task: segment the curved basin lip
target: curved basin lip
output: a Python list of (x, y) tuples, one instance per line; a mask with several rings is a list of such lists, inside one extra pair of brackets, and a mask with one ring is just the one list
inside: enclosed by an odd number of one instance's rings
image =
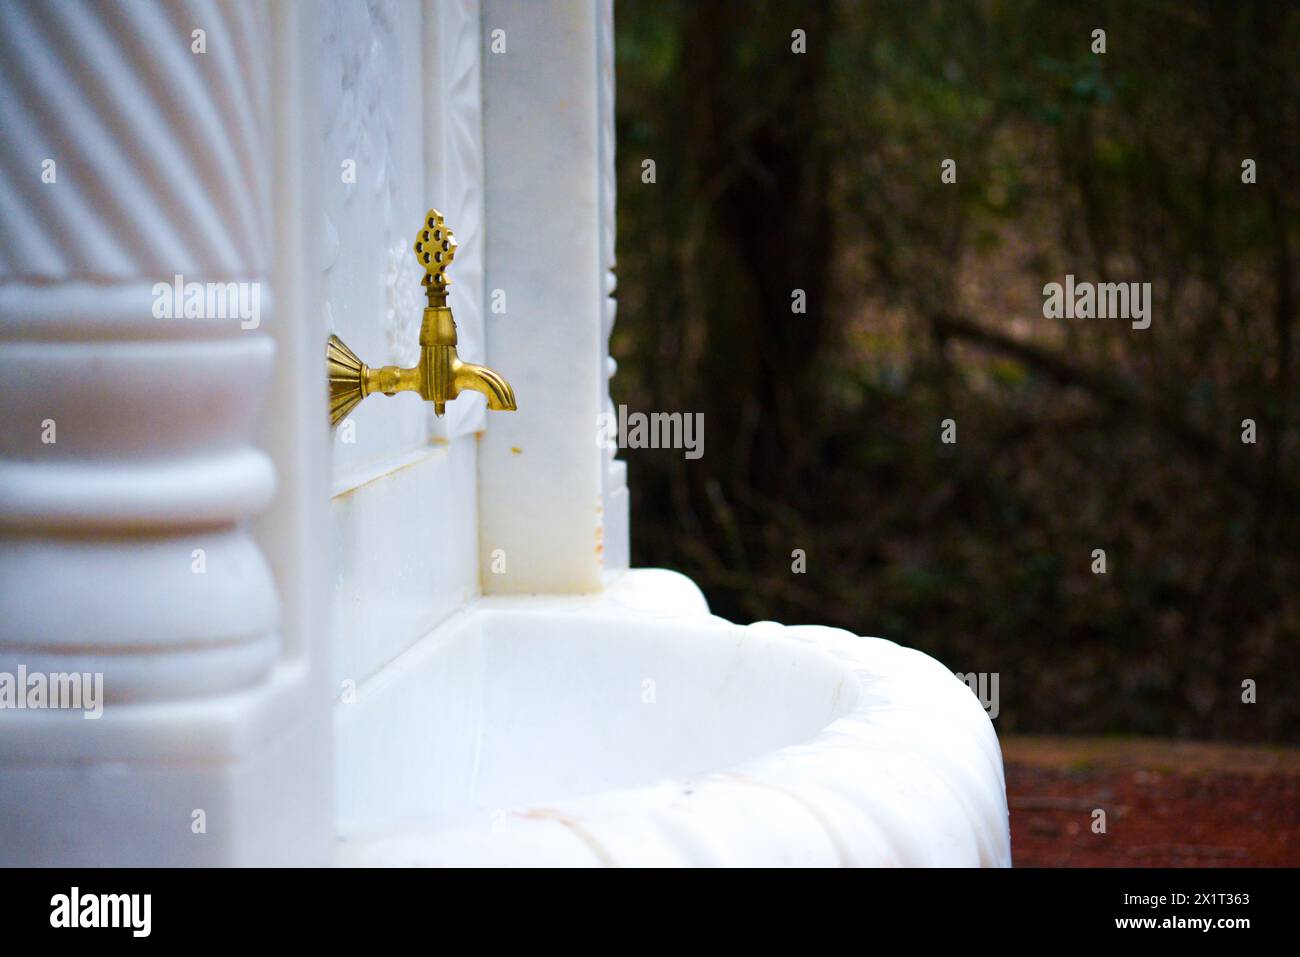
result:
[[(1010, 866), (1010, 842), (1001, 753), (990, 719), (969, 688), (931, 657), (888, 641), (819, 625), (736, 624), (706, 613), (657, 615), (596, 607), (554, 609), (554, 613), (579, 615), (589, 620), (642, 618), (719, 630), (747, 630), (802, 643), (834, 659), (857, 686), (856, 700), (843, 714), (803, 741), (727, 767), (645, 786), (605, 791), (537, 807), (507, 809), (508, 828), (482, 819), (419, 834), (419, 827), (350, 844), (348, 862), (454, 864), (487, 858), (502, 864), (540, 863), (570, 854), (569, 863), (636, 865), (657, 862), (680, 864), (781, 863), (780, 847), (821, 847), (821, 864), (865, 864)], [(484, 607), (471, 614), (508, 613), (514, 609)], [(552, 613), (550, 609), (519, 607), (519, 614)], [(775, 860), (762, 859), (761, 848), (770, 845)]]

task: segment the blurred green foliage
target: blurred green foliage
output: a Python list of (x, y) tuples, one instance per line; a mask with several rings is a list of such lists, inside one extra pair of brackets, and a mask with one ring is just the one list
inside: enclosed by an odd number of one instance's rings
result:
[[(630, 450), (635, 564), (676, 567), (700, 581), (717, 612), (736, 618), (828, 623), (922, 648), (956, 670), (1001, 673), (1001, 728), (1050, 732), (1134, 732), (1279, 741), (1300, 741), (1300, 476), (1295, 332), (1300, 201), (1300, 12), (1293, 3), (1138, 0), (1090, 5), (1040, 2), (707, 2), (619, 0), (617, 14), (619, 212), (615, 400), (634, 410), (704, 412), (705, 456), (694, 462), (671, 450)], [(1152, 282), (1155, 301), (1152, 328), (1133, 331), (1124, 320), (1044, 320), (1041, 287), (1070, 273), (1095, 281)], [(1257, 420), (1259, 444), (1241, 443), (1241, 419)], [(957, 445), (939, 443), (942, 419), (957, 420)], [(943, 159), (957, 160), (957, 184), (939, 182)], [(1092, 574), (1092, 549), (1107, 550), (1107, 575)], [(1241, 703), (1243, 679), (1258, 682), (1258, 704)], [(1242, 184), (1241, 161), (1256, 160), (1258, 183)], [(793, 549), (807, 551), (807, 574), (791, 573)], [(791, 314), (793, 289), (806, 291), (807, 314)], [(1106, 29), (1106, 54), (1090, 52), (1095, 28)], [(806, 30), (807, 53), (791, 52), (794, 29)], [(641, 181), (644, 158), (656, 161), (656, 182)]]

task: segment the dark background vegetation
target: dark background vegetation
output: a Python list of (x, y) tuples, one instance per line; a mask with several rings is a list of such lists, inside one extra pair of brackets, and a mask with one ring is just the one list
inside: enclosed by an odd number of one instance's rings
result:
[[(699, 581), (716, 612), (736, 619), (828, 623), (931, 652), (954, 670), (1000, 672), (1001, 730), (1155, 734), (1281, 742), (1300, 741), (1300, 439), (1298, 435), (1296, 307), (1300, 291), (1300, 12), (1292, 3), (1135, 0), (1097, 5), (1033, 2), (706, 2), (622, 0), (617, 4), (619, 217), (615, 400), (633, 410), (704, 412), (704, 457), (690, 462), (678, 451), (630, 450), (635, 564), (675, 567)], [(1126, 320), (1044, 320), (1042, 286), (1072, 272), (1079, 280), (1152, 282), (1152, 328), (1133, 331)], [(942, 159), (957, 159), (957, 185), (940, 183)], [(956, 419), (958, 444), (940, 444), (940, 422)], [(1242, 418), (1257, 420), (1258, 445), (1241, 443)], [(1091, 573), (1092, 549), (1107, 550), (1107, 575)], [(1107, 53), (1090, 53), (1092, 29), (1107, 30)], [(1258, 682), (1258, 704), (1240, 702), (1244, 678)], [(1258, 183), (1242, 184), (1241, 161), (1257, 160)], [(793, 289), (806, 290), (808, 313), (791, 314)], [(807, 574), (791, 573), (793, 549), (807, 551)], [(793, 29), (807, 31), (807, 53), (791, 53)], [(642, 183), (642, 159), (655, 159), (657, 182)]]

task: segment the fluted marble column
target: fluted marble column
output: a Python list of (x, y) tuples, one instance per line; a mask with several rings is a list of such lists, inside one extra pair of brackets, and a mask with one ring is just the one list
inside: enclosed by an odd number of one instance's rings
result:
[[(321, 855), (273, 798), (276, 776), (295, 769), (282, 732), (291, 724), (295, 680), (282, 671), (279, 598), (271, 567), (249, 531), (249, 519), (271, 503), (277, 477), (270, 459), (254, 445), (275, 360), (273, 272), (273, 48), (293, 25), (262, 2), (88, 3), (59, 1), (0, 5), (0, 329), (0, 671), (103, 673), (104, 716), (96, 722), (67, 711), (0, 711), (0, 861), (7, 863), (182, 863), (310, 860)], [(223, 290), (186, 314), (170, 290), (192, 283)]]

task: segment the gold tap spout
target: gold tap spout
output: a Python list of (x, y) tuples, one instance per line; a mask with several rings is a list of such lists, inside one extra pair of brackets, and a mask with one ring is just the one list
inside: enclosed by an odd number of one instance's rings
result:
[(330, 335), (326, 353), (329, 382), (331, 426), (336, 426), (367, 396), (377, 391), (390, 396), (403, 391), (415, 392), (434, 404), (435, 414), (443, 415), (446, 403), (465, 390), (481, 392), (486, 398), (489, 410), (514, 412), (517, 408), (514, 390), (501, 374), (489, 368), (463, 362), (458, 358), (456, 326), (447, 298), (446, 268), (455, 257), (456, 241), (438, 210), (429, 210), (414, 245), (415, 255), (426, 271), (422, 281), (429, 302), (424, 311), (419, 339), (421, 350), (419, 365), (412, 368), (386, 366), (375, 369), (365, 365), (339, 337)]
[(499, 373), (487, 367), (462, 362), (458, 358), (453, 365), (453, 386), (456, 393), (468, 390), (478, 391), (486, 397), (488, 409), (498, 411), (517, 411), (517, 406), (513, 387)]

